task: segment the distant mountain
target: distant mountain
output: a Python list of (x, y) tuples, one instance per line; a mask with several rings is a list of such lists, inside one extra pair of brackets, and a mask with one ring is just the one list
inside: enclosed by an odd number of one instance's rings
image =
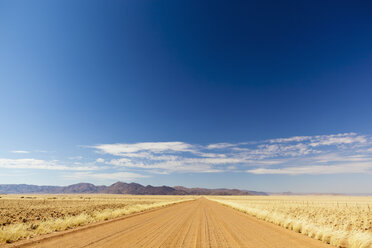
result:
[(0, 193), (3, 194), (9, 194), (28, 193), (32, 194), (35, 193), (43, 193), (56, 192), (62, 187), (54, 186), (38, 186), (34, 185), (18, 184), (2, 184), (4, 185), (0, 185)]
[(191, 195), (268, 195), (264, 192), (248, 191), (246, 190), (230, 189), (223, 188), (217, 189), (195, 188), (188, 188), (180, 186), (175, 186), (174, 188), (179, 191), (186, 192), (186, 194)]
[(97, 193), (104, 194), (122, 194), (145, 195), (265, 195), (267, 193), (234, 189), (223, 189), (188, 188), (180, 186), (173, 187), (165, 186), (153, 186), (149, 185), (145, 186), (135, 183), (117, 182), (109, 186), (98, 186), (87, 183), (80, 183), (67, 186), (43, 186), (20, 184), (6, 184), (0, 185), (0, 194), (73, 194), (93, 194)]

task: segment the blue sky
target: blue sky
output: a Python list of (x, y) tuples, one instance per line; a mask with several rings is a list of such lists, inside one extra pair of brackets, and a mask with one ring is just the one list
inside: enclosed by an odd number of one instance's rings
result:
[(229, 3), (222, 1), (98, 1), (92, 0), (32, 1), (0, 1), (0, 183), (27, 183), (43, 185), (65, 185), (78, 182), (91, 182), (97, 184), (110, 184), (116, 181), (134, 181), (142, 184), (237, 188), (270, 191), (372, 193), (372, 44), (372, 4), (368, 1), (239, 1)]

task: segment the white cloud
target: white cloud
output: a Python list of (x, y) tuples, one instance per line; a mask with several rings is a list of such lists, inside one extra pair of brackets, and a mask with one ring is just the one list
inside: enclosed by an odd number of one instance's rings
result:
[[(114, 144), (102, 144), (89, 147), (95, 149), (96, 157), (89, 162), (84, 161), (89, 156), (75, 156), (66, 161), (46, 160), (32, 158), (16, 159), (0, 158), (0, 168), (32, 170), (46, 170), (65, 171), (68, 177), (77, 179), (116, 180), (128, 181), (146, 177), (156, 174), (185, 173), (200, 173), (243, 172), (255, 174), (301, 175), (308, 174), (312, 175), (325, 174), (354, 173), (372, 173), (372, 136), (362, 135), (354, 133), (337, 134), (310, 136), (298, 136), (265, 140), (252, 142), (228, 143), (221, 142), (207, 145), (191, 144), (183, 142), (146, 142), (131, 144), (120, 143)], [(19, 150), (11, 152), (25, 155), (29, 152)]]
[[(70, 161), (65, 162), (53, 160), (44, 160), (31, 158), (21, 159), (12, 159), (0, 158), (0, 168), (4, 168), (79, 171), (81, 175), (86, 174), (104, 177), (105, 173), (87, 173), (91, 171), (113, 170), (118, 173), (125, 168), (143, 172), (163, 174), (179, 172), (177, 173), (209, 173), (233, 171), (238, 172), (245, 171), (256, 174), (316, 174), (339, 173), (360, 173), (369, 172), (368, 164), (372, 164), (372, 137), (355, 133), (340, 133), (327, 135), (305, 136), (298, 136), (250, 142), (230, 143), (223, 142), (206, 145), (192, 144), (181, 142), (145, 142), (130, 144), (123, 143), (111, 144), (103, 144), (92, 146), (98, 154), (105, 154), (105, 159), (100, 156), (90, 162), (85, 162), (82, 156), (70, 157)], [(30, 152), (16, 149), (13, 153), (26, 154)]]
[(372, 172), (372, 165), (371, 161), (366, 163), (350, 163), (334, 165), (315, 165), (307, 166), (289, 167), (270, 169), (264, 168), (260, 168), (248, 170), (246, 172), (254, 174), (283, 174), (290, 175), (313, 174), (329, 174), (352, 173), (368, 173)]
[(372, 161), (372, 158), (368, 156), (359, 154), (355, 155), (349, 155), (343, 154), (343, 155), (336, 153), (327, 153), (329, 154), (325, 154), (317, 156), (310, 158), (313, 161), (317, 163), (326, 163), (345, 162), (355, 162)]
[(104, 173), (100, 173), (80, 172), (76, 172), (65, 176), (66, 178), (70, 178), (82, 180), (90, 179), (107, 180), (129, 181), (141, 178), (145, 178), (149, 176), (145, 175), (143, 175), (136, 173), (128, 172), (124, 172)]
[(10, 152), (13, 152), (11, 153), (22, 154), (27, 154), (31, 152), (24, 150), (14, 150)]
[(215, 144), (211, 144), (206, 147), (208, 149), (223, 149), (236, 146), (236, 144), (226, 143), (217, 143)]
[(355, 133), (344, 133), (342, 134), (328, 135), (316, 136), (313, 138), (311, 140), (310, 146), (315, 147), (319, 146), (340, 145), (345, 144), (360, 143), (362, 144), (367, 142), (366, 136), (358, 135)]
[(132, 166), (128, 165), (132, 163), (130, 162), (133, 160), (125, 158), (121, 158), (119, 159), (113, 159), (107, 163), (117, 166), (123, 166), (134, 167)]
[(360, 143), (364, 143), (368, 142), (366, 136), (355, 134), (357, 133), (350, 132), (352, 133), (344, 133), (327, 135), (307, 136), (296, 136), (288, 138), (283, 138), (273, 139), (267, 140), (267, 142), (272, 143), (282, 143), (299, 142), (303, 142), (310, 141), (309, 145), (314, 147), (319, 146), (339, 145), (342, 144)]
[(211, 165), (205, 164), (200, 163), (188, 162), (184, 160), (172, 160), (159, 162), (147, 161), (146, 162), (134, 161), (124, 158), (119, 159), (113, 159), (108, 163), (120, 167), (150, 169), (152, 170), (156, 168), (159, 173), (159, 169), (165, 172), (220, 172), (221, 170), (213, 168)]
[(22, 159), (10, 159), (0, 158), (0, 168), (19, 169), (32, 169), (53, 170), (61, 170), (82, 171), (87, 171), (100, 169), (98, 167), (90, 166), (71, 166), (59, 165), (57, 160), (48, 161), (30, 158)]
[(192, 145), (182, 142), (142, 142), (144, 143), (126, 144), (121, 143), (117, 144), (104, 144), (93, 146), (95, 148), (104, 153), (113, 155), (120, 156), (130, 153), (134, 153), (142, 151), (149, 151), (154, 153), (171, 152), (192, 152), (193, 150)]
[(288, 138), (284, 138), (272, 139), (268, 140), (269, 143), (282, 143), (295, 142), (299, 142), (309, 140), (311, 139), (311, 136), (296, 136)]
[(106, 161), (102, 158), (97, 158), (95, 162), (98, 163), (103, 163)]
[(69, 157), (68, 159), (73, 160), (81, 160), (84, 158), (81, 156), (71, 156), (73, 157)]
[(360, 163), (372, 162), (372, 158), (366, 155), (372, 151), (372, 141), (371, 137), (354, 133), (341, 133), (328, 135), (306, 136), (298, 136), (253, 142), (229, 143), (216, 143), (205, 146), (185, 143), (186, 142), (149, 142), (130, 144), (104, 144), (93, 146), (97, 152), (110, 155), (114, 158), (104, 161), (107, 166), (134, 168), (152, 173), (193, 172), (201, 172), (246, 171), (250, 173), (261, 174), (273, 173), (278, 174), (310, 174), (316, 171), (320, 173), (335, 173), (340, 170), (356, 173), (357, 169), (349, 170), (336, 165), (347, 162)]

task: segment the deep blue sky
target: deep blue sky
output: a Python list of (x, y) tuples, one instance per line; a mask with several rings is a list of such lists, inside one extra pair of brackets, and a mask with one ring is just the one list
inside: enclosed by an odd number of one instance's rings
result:
[[(178, 141), (201, 146), (220, 142), (239, 143), (297, 136), (327, 135), (353, 132), (367, 136), (372, 135), (372, 3), (368, 1), (107, 1), (80, 0), (52, 1), (2, 0), (0, 7), (0, 159), (39, 159), (47, 162), (55, 159), (70, 167), (69, 157), (81, 156), (85, 162), (96, 159), (96, 153), (86, 146), (101, 144)], [(235, 174), (231, 172), (183, 174), (177, 171), (165, 175), (150, 174), (148, 178), (135, 180), (143, 183), (195, 185), (217, 187), (233, 187), (275, 190), (280, 185), (286, 190), (296, 190), (289, 180), (309, 182), (302, 190), (309, 190), (314, 180), (324, 177), (325, 187), (337, 190), (339, 177), (347, 177), (353, 185), (356, 181), (367, 182), (372, 179), (370, 173), (305, 176)], [(26, 177), (29, 183), (53, 184), (48, 173), (56, 173), (56, 184), (70, 183), (53, 170), (13, 169), (4, 164), (0, 171), (1, 182), (18, 183)], [(27, 176), (10, 179), (9, 175), (15, 176), (22, 172)], [(24, 150), (30, 153), (11, 153), (18, 150)], [(85, 181), (98, 182), (87, 177)], [(356, 188), (361, 192), (365, 185)], [(115, 181), (107, 179), (104, 183)]]

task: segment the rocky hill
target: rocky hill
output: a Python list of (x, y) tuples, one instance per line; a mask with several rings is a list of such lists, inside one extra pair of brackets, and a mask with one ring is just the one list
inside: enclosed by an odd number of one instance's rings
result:
[(149, 185), (145, 186), (135, 183), (117, 182), (109, 186), (97, 186), (93, 184), (85, 183), (80, 183), (67, 186), (43, 186), (20, 184), (6, 184), (0, 185), (0, 194), (93, 194), (97, 193), (104, 194), (122, 194), (145, 195), (258, 195), (262, 195), (266, 193), (260, 192), (232, 189), (217, 189), (195, 188), (188, 188), (180, 186), (173, 187), (165, 186), (153, 186)]

